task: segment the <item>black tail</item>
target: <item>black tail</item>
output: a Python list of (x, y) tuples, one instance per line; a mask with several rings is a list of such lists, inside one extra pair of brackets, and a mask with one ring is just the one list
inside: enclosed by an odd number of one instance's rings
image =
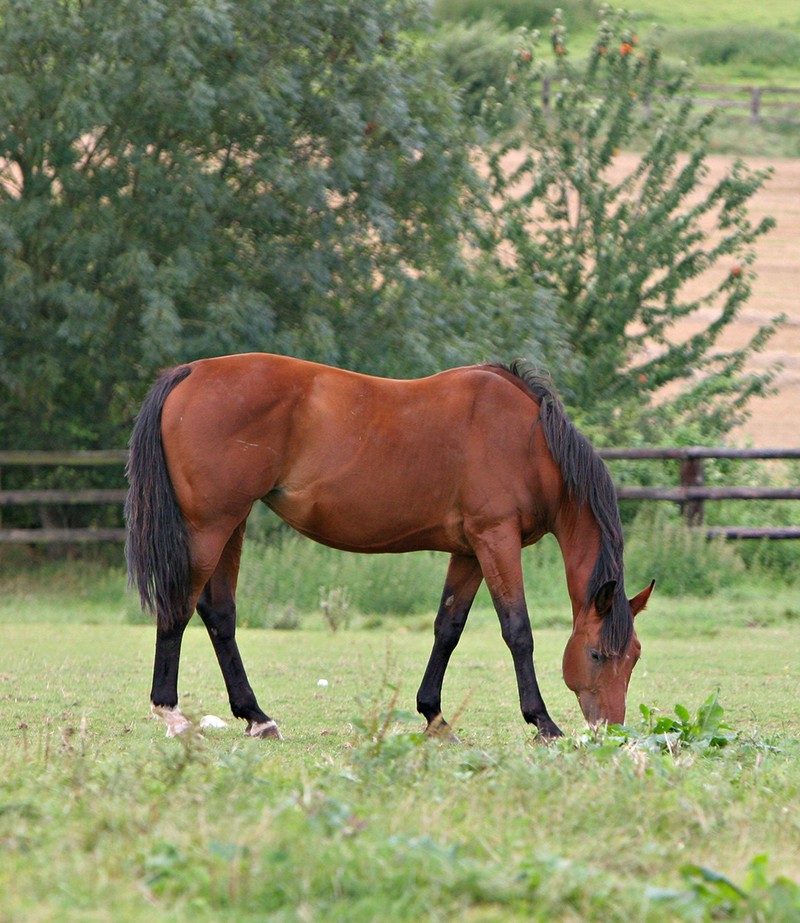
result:
[(142, 607), (155, 613), (158, 627), (165, 630), (171, 628), (184, 612), (191, 589), (189, 544), (185, 520), (177, 502), (166, 464), (161, 435), (161, 416), (163, 404), (171, 391), (191, 373), (191, 367), (180, 366), (161, 373), (148, 394), (137, 417), (129, 444), (130, 451), (127, 472), (129, 487), (125, 508), (127, 527), (126, 553), (130, 585), (138, 585)]

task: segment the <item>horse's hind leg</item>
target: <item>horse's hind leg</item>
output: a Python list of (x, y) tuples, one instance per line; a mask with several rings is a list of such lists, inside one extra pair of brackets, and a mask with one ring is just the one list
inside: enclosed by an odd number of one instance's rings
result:
[(460, 639), (473, 601), (482, 579), (482, 574), (476, 558), (453, 555), (450, 561), (440, 605), (434, 625), (434, 644), (424, 676), (417, 695), (417, 709), (427, 720), (429, 733), (447, 733), (448, 726), (441, 714), (441, 695), (443, 680), (450, 657)]
[(236, 616), (235, 594), (245, 525), (243, 521), (237, 528), (227, 543), (213, 574), (204, 587), (198, 600), (197, 609), (207, 629), (224, 678), (233, 715), (248, 722), (245, 734), (254, 737), (281, 737), (275, 722), (261, 710), (248, 680), (235, 638)]
[(186, 612), (167, 629), (157, 628), (156, 645), (152, 687), (151, 692), (151, 706), (153, 714), (165, 721), (167, 728), (167, 737), (173, 737), (191, 728), (191, 722), (179, 711), (177, 684), (181, 645), (184, 632), (191, 615), (191, 610), (187, 608)]

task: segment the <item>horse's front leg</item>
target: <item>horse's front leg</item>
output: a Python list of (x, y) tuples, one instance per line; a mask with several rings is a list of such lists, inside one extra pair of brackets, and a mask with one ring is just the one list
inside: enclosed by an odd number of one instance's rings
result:
[(510, 606), (502, 600), (493, 599), (500, 621), (502, 635), (511, 652), (516, 674), (521, 711), (525, 721), (535, 725), (543, 739), (563, 736), (562, 732), (551, 718), (545, 705), (536, 677), (533, 659), (533, 637), (527, 608), (523, 598)]
[(521, 561), (521, 546), (518, 535), (511, 531), (499, 531), (483, 535), (475, 539), (475, 548), (500, 622), (502, 635), (512, 655), (517, 681), (521, 711), (525, 721), (536, 726), (543, 739), (563, 736), (562, 732), (549, 715), (536, 678), (533, 657), (534, 644), (529, 615), (525, 601)]
[(450, 657), (462, 634), (474, 598), (483, 577), (476, 558), (453, 555), (450, 561), (441, 601), (434, 625), (434, 644), (424, 676), (417, 695), (417, 710), (427, 719), (427, 733), (448, 735), (449, 727), (442, 716), (441, 705), (441, 693), (444, 676)]

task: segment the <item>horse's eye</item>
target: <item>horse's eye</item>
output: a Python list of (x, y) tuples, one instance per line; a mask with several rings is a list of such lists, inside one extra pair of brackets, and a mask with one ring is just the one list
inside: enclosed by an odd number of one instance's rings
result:
[(603, 658), (601, 653), (599, 651), (592, 649), (590, 653), (591, 660), (596, 663), (601, 662)]

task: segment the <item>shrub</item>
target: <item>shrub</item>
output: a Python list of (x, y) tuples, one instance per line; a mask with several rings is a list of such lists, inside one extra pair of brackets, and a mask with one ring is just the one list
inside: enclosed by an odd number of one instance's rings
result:
[[(751, 223), (745, 205), (769, 176), (738, 163), (710, 189), (704, 189), (708, 139), (713, 114), (696, 114), (692, 100), (691, 74), (667, 72), (657, 45), (638, 35), (627, 15), (604, 6), (596, 40), (587, 60), (576, 63), (570, 58), (566, 27), (556, 14), (550, 38), (553, 56), (549, 102), (542, 101), (543, 64), (538, 58), (537, 35), (522, 36), (510, 75), (516, 109), (528, 115), (520, 128), (489, 154), (499, 239), (505, 244), (504, 262), (509, 280), (517, 285), (530, 278), (551, 289), (558, 299), (557, 315), (573, 362), (559, 370), (559, 387), (580, 425), (602, 429), (610, 442), (636, 430), (648, 441), (683, 427), (714, 441), (742, 420), (748, 400), (767, 391), (774, 375), (748, 372), (744, 364), (774, 333), (780, 318), (760, 328), (743, 348), (720, 350), (720, 336), (736, 318), (750, 294), (755, 241), (775, 224), (771, 219)], [(621, 178), (614, 168), (618, 151), (635, 143), (643, 148), (639, 161)], [(698, 320), (701, 329), (691, 336), (679, 335), (675, 325), (689, 317)]]
[(487, 92), (491, 88), (495, 88), (498, 98), (505, 103), (507, 99), (506, 82), (509, 66), (519, 39), (496, 18), (488, 16), (477, 20), (448, 23), (440, 27), (433, 37), (441, 65), (451, 82), (461, 91), (464, 111), (469, 116), (478, 116)]

